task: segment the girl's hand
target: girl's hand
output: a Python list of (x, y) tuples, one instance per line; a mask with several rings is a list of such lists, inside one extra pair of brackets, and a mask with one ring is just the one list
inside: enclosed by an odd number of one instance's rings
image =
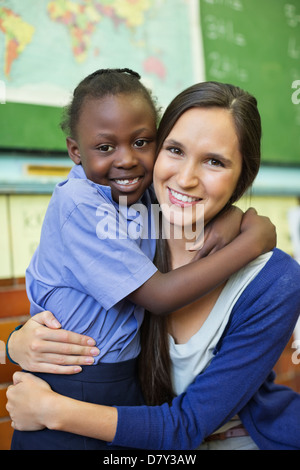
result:
[[(219, 250), (234, 240), (241, 232), (241, 224), (243, 216), (242, 210), (232, 205), (229, 209), (219, 215), (206, 225), (204, 233), (204, 242), (203, 247), (200, 248), (197, 253), (197, 259), (202, 258)], [(192, 248), (190, 251), (194, 251)]]
[(16, 372), (13, 376), (13, 385), (9, 386), (6, 393), (8, 401), (6, 407), (10, 415), (12, 422), (12, 427), (17, 430), (24, 431), (36, 431), (45, 428), (44, 418), (44, 414), (47, 409), (49, 410), (49, 401), (53, 392), (47, 383), (31, 374), (20, 372)]
[(99, 355), (99, 351), (95, 346), (95, 341), (89, 337), (61, 329), (61, 326), (50, 311), (45, 311), (34, 316), (25, 323), (22, 328), (14, 332), (9, 339), (8, 350), (10, 357), (24, 369), (28, 371), (61, 374), (73, 374), (81, 371), (80, 365), (86, 365), (93, 364), (95, 356)]
[(266, 253), (276, 247), (276, 243), (277, 239), (276, 234), (276, 228), (273, 224), (268, 217), (258, 215), (255, 209), (251, 208), (246, 211), (244, 215), (241, 226), (241, 233), (248, 233), (251, 237), (251, 242), (256, 245), (260, 254)]

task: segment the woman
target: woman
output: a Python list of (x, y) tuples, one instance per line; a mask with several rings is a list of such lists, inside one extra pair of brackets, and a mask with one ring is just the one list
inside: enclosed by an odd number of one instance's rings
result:
[[(205, 441), (200, 448), (235, 449), (300, 449), (299, 424), (300, 396), (288, 389), (273, 384), (272, 369), (292, 333), (300, 311), (300, 267), (279, 249), (260, 257), (200, 300), (170, 315), (167, 322), (168, 342), (164, 334), (164, 325), (152, 325), (142, 359), (145, 376), (151, 367), (150, 381), (143, 379), (146, 401), (160, 406), (124, 407), (113, 408), (79, 402), (56, 394), (43, 381), (27, 374), (17, 373), (14, 380), (15, 386), (8, 389), (9, 409), (15, 428), (33, 430), (45, 427), (72, 432), (108, 441), (120, 446), (153, 449), (196, 449)], [(185, 224), (194, 227), (197, 222), (197, 205), (204, 204), (204, 219), (206, 224), (240, 197), (252, 182), (258, 170), (260, 157), (260, 118), (254, 98), (236, 87), (214, 83), (203, 83), (185, 90), (167, 108), (158, 133), (158, 156), (154, 172), (155, 191), (162, 208), (163, 221), (172, 227), (169, 238), (162, 236), (162, 254), (167, 243), (168, 256), (160, 256), (167, 270), (190, 262), (192, 254), (185, 249)], [(155, 379), (164, 376), (170, 361), (172, 366), (172, 387)], [(170, 348), (171, 362), (161, 348), (167, 344)]]

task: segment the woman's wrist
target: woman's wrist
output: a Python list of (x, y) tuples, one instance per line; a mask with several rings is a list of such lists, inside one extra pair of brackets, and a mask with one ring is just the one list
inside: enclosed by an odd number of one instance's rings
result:
[(19, 325), (11, 332), (7, 340), (6, 345), (6, 352), (7, 356), (11, 363), (18, 364), (17, 359), (15, 356), (15, 347), (14, 349), (15, 340), (18, 335), (18, 330), (24, 325)]
[(114, 439), (117, 427), (118, 415), (117, 409), (113, 407), (99, 405), (83, 402), (64, 396), (60, 395), (49, 389), (41, 398), (39, 404), (41, 424), (49, 429), (74, 433), (85, 436), (110, 442)]
[(65, 397), (56, 393), (56, 392), (50, 390), (43, 393), (43, 394), (40, 398), (39, 404), (40, 418), (41, 424), (45, 427), (49, 429), (56, 430), (60, 430), (62, 426), (63, 416), (63, 412), (64, 408), (62, 402)]

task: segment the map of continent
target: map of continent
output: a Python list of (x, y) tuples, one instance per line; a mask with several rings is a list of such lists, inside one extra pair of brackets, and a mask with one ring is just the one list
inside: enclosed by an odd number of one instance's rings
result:
[(34, 34), (35, 29), (33, 26), (26, 22), (18, 15), (8, 8), (0, 7), (0, 30), (4, 33), (5, 37), (4, 70), (5, 77), (9, 77), (13, 62), (17, 59), (31, 41)]
[(71, 0), (57, 0), (48, 2), (48, 12), (51, 20), (61, 23), (67, 27), (71, 37), (72, 50), (75, 58), (78, 62), (84, 61), (91, 41), (91, 37), (96, 27), (101, 21), (104, 16), (109, 17), (116, 26), (121, 23), (125, 23), (128, 28), (134, 28), (142, 24), (144, 20), (143, 13), (151, 7), (151, 0), (104, 0), (94, 1), (88, 0), (82, 4), (78, 4)]
[(198, 0), (7, 0), (0, 0), (0, 83), (5, 90), (6, 101), (63, 107), (69, 102), (70, 95), (81, 78), (100, 68), (130, 68), (139, 73), (148, 88), (154, 90), (155, 97), (162, 106), (166, 105), (176, 93), (193, 82), (195, 76), (199, 77), (203, 71), (197, 51), (198, 32), (196, 23), (190, 20), (198, 15), (197, 8)]

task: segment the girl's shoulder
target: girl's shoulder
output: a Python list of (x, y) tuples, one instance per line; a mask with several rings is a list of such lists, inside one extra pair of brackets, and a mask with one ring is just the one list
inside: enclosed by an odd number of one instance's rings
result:
[(52, 196), (53, 202), (62, 212), (68, 212), (78, 206), (85, 206), (95, 211), (100, 204), (105, 204), (113, 210), (113, 205), (110, 193), (110, 188), (103, 187), (103, 188), (87, 179), (70, 178), (57, 185)]

